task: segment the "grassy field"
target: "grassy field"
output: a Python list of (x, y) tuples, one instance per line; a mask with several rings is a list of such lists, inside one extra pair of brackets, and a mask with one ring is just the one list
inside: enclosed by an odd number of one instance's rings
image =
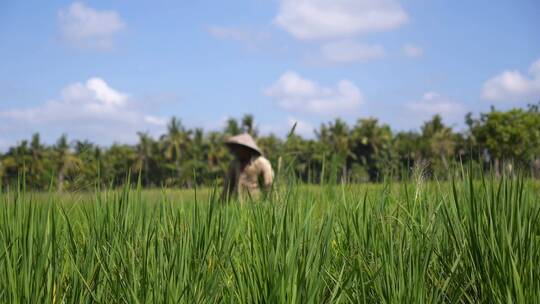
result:
[(163, 302), (186, 303), (526, 303), (540, 303), (540, 219), (539, 184), (531, 180), (514, 177), (471, 180), (465, 177), (454, 182), (423, 182), (420, 177), (409, 182), (375, 185), (349, 185), (325, 186), (279, 185), (269, 201), (220, 205), (212, 189), (190, 190), (148, 190), (128, 189), (87, 193), (33, 193), (21, 191), (4, 191), (0, 196), (0, 303), (78, 303), (82, 302), (121, 303)]

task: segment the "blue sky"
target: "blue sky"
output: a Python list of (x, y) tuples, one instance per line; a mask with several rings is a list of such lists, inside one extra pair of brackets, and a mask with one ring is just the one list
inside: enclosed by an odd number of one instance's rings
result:
[(440, 113), (446, 121), (457, 129), (462, 128), (465, 113), (487, 111), (491, 105), (504, 109), (540, 101), (540, 2), (533, 0), (502, 1), (374, 0), (255, 0), (223, 1), (20, 1), (2, 0), (0, 4), (0, 148), (4, 149), (39, 130), (46, 142), (52, 142), (64, 132), (72, 139), (88, 139), (104, 145), (115, 142), (135, 142), (137, 131), (147, 131), (155, 135), (163, 133), (166, 121), (173, 115), (180, 117), (186, 126), (219, 129), (227, 117), (240, 117), (245, 113), (253, 113), (262, 132), (282, 135), (297, 121), (302, 135), (312, 136), (312, 129), (339, 116), (352, 124), (359, 118), (374, 116), (398, 130), (416, 129), (433, 114)]

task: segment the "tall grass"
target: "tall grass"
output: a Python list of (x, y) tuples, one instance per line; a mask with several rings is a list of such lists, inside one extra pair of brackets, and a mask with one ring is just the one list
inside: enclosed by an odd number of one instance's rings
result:
[(0, 207), (0, 303), (77, 303), (81, 302), (122, 303), (164, 302), (187, 303), (501, 303), (536, 303), (540, 298), (540, 212), (538, 186), (531, 180), (516, 176), (496, 178), (490, 176), (475, 180), (466, 176), (448, 183), (423, 182), (420, 175), (410, 181), (363, 186), (347, 185), (321, 186), (281, 185), (273, 197), (267, 201), (241, 205), (235, 203), (220, 205), (215, 190), (191, 194), (187, 197), (169, 195), (166, 190), (150, 195), (139, 188), (116, 191), (101, 191), (75, 201), (71, 196), (28, 193), (22, 190), (2, 193)]

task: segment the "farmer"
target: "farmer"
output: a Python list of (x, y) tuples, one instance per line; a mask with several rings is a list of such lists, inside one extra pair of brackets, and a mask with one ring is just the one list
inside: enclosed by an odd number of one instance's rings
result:
[(230, 198), (236, 196), (242, 201), (245, 199), (256, 199), (260, 197), (261, 193), (261, 187), (266, 193), (270, 188), (273, 181), (274, 174), (270, 163), (266, 158), (262, 156), (262, 152), (253, 139), (249, 134), (240, 134), (226, 139), (225, 143), (235, 158), (230, 165), (224, 184), (222, 199), (226, 201)]

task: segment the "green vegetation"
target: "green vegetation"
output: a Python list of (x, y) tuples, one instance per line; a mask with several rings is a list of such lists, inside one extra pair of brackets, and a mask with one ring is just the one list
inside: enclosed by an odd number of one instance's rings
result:
[[(141, 182), (143, 187), (179, 187), (212, 186), (220, 183), (231, 157), (223, 145), (224, 137), (244, 132), (252, 134), (277, 170), (283, 169), (278, 164), (288, 164), (297, 178), (306, 183), (318, 183), (322, 181), (379, 182), (386, 176), (400, 181), (408, 176), (409, 169), (417, 165), (425, 168), (428, 178), (447, 180), (451, 178), (449, 173), (456, 164), (471, 164), (477, 168), (493, 168), (498, 177), (504, 170), (511, 171), (518, 167), (531, 175), (540, 176), (540, 113), (537, 106), (530, 106), (526, 109), (515, 109), (504, 112), (495, 110), (482, 114), (477, 119), (468, 114), (465, 120), (469, 129), (459, 133), (443, 123), (439, 115), (424, 123), (420, 132), (393, 132), (390, 126), (381, 124), (374, 118), (360, 119), (351, 127), (340, 119), (321, 125), (315, 132), (315, 139), (305, 139), (292, 132), (285, 140), (272, 135), (259, 136), (253, 117), (247, 114), (239, 121), (231, 118), (222, 132), (215, 131), (206, 133), (201, 129), (186, 129), (177, 118), (171, 119), (166, 133), (156, 139), (145, 133), (138, 133), (139, 143), (135, 145), (115, 144), (107, 148), (97, 146), (87, 141), (70, 141), (63, 135), (54, 146), (46, 146), (41, 142), (39, 134), (35, 134), (30, 141), (22, 141), (0, 156), (0, 185), (13, 187), (23, 175), (29, 188), (43, 190), (48, 189), (52, 185), (59, 190), (76, 190), (91, 189), (98, 180), (105, 186), (122, 186), (128, 172), (141, 173)], [(339, 168), (339, 173), (331, 176), (322, 169), (329, 162)]]
[(410, 180), (373, 185), (296, 185), (293, 180), (278, 179), (273, 196), (267, 201), (224, 205), (219, 204), (214, 189), (170, 190), (142, 190), (140, 186), (131, 189), (129, 181), (122, 190), (97, 190), (93, 193), (45, 193), (27, 192), (20, 190), (0, 193), (0, 303), (72, 303), (89, 302), (112, 303), (172, 302), (177, 303), (522, 303), (534, 303), (540, 298), (540, 206), (538, 201), (539, 185), (535, 180), (504, 174), (498, 179), (494, 174), (474, 180), (466, 173), (448, 182), (425, 181), (423, 172), (419, 169)]
[[(186, 129), (176, 117), (170, 121), (167, 133), (157, 139), (140, 132), (137, 146), (116, 144), (104, 149), (88, 142), (71, 142), (63, 135), (54, 146), (43, 145), (38, 134), (0, 154), (0, 303), (139, 303), (143, 302), (212, 303), (536, 303), (540, 295), (540, 206), (538, 201), (540, 165), (540, 113), (537, 106), (503, 112), (494, 110), (474, 118), (466, 116), (468, 130), (458, 134), (437, 115), (423, 125), (420, 132), (393, 132), (389, 126), (380, 124), (376, 119), (361, 119), (352, 127), (339, 119), (320, 126), (314, 139), (305, 139), (291, 132), (284, 140), (272, 135), (260, 137), (252, 116), (246, 114), (240, 122), (231, 118), (222, 133)], [(246, 131), (254, 136), (276, 168), (275, 187), (265, 201), (221, 204), (217, 194), (230, 157), (223, 144), (224, 137)], [(139, 177), (131, 181), (130, 172)]]

